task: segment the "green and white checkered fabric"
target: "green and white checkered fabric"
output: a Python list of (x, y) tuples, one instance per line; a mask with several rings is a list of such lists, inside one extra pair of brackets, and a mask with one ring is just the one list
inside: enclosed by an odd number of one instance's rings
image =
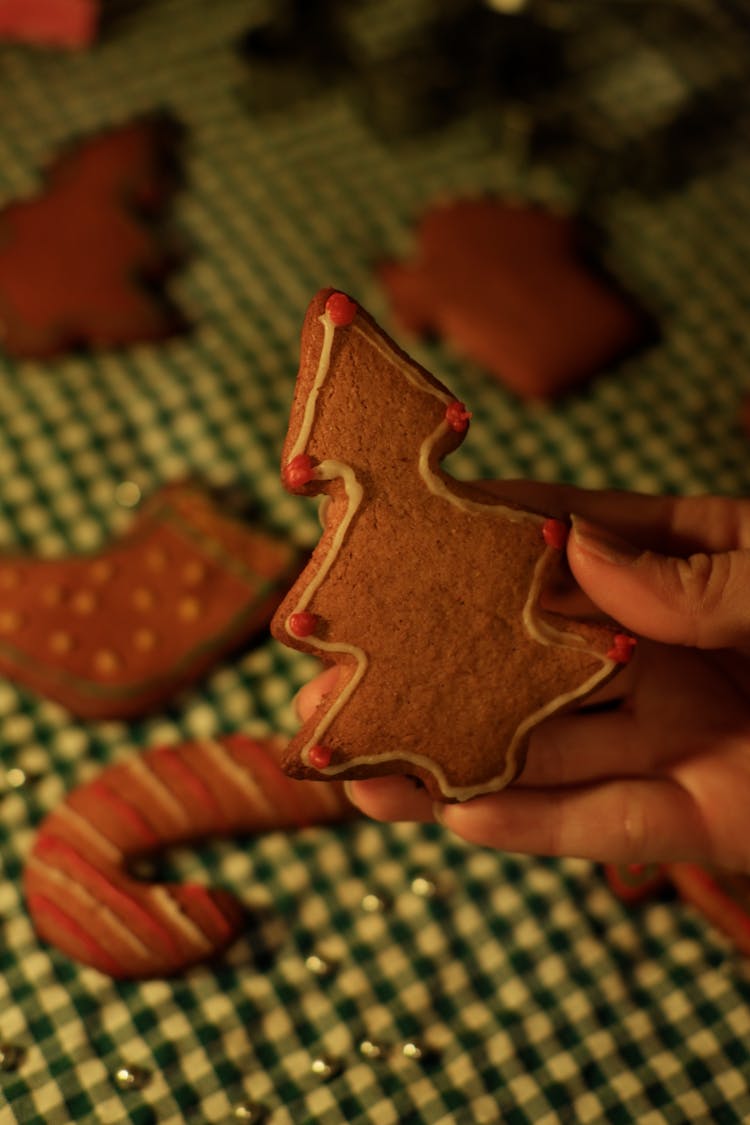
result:
[[(172, 853), (163, 862), (169, 875), (230, 886), (248, 907), (248, 932), (220, 963), (165, 982), (115, 983), (38, 942), (23, 904), (19, 877), (38, 822), (69, 790), (111, 761), (157, 744), (245, 729), (258, 734), (293, 730), (292, 695), (313, 671), (311, 662), (268, 641), (227, 663), (156, 715), (132, 724), (74, 722), (60, 707), (0, 682), (0, 1044), (1, 1125), (226, 1123), (251, 1119), (255, 1102), (273, 1125), (440, 1125), (616, 1122), (649, 1125), (750, 1121), (750, 969), (696, 913), (669, 897), (634, 910), (612, 897), (597, 867), (581, 862), (522, 859), (465, 846), (432, 826), (359, 824), (227, 841)], [(437, 134), (387, 144), (350, 106), (346, 88), (333, 84), (303, 105), (254, 115), (246, 95), (254, 76), (234, 45), (267, 6), (242, 0), (113, 0), (99, 45), (81, 55), (0, 45), (0, 203), (36, 189), (38, 173), (62, 142), (155, 108), (169, 108), (187, 127), (186, 185), (176, 201), (176, 220), (191, 253), (172, 290), (195, 331), (163, 346), (41, 364), (0, 361), (0, 548), (50, 554), (95, 548), (131, 520), (117, 487), (132, 480), (145, 492), (187, 474), (248, 497), (266, 524), (309, 547), (319, 526), (309, 503), (285, 495), (277, 476), (304, 309), (317, 288), (331, 283), (352, 293), (390, 328), (388, 308), (373, 278), (372, 262), (408, 251), (412, 218), (434, 198), (493, 190), (565, 206), (585, 197), (606, 237), (607, 265), (652, 308), (663, 329), (662, 342), (554, 406), (525, 405), (438, 343), (409, 346), (474, 412), (470, 436), (451, 462), (456, 476), (528, 476), (650, 491), (747, 493), (750, 459), (738, 412), (750, 384), (750, 151), (746, 118), (720, 160), (705, 159), (679, 189), (647, 194), (626, 180), (599, 191), (596, 160), (556, 162), (500, 143), (482, 114), (467, 114)], [(583, 77), (564, 97), (600, 154), (652, 132), (693, 96), (727, 86), (749, 44), (740, 34), (693, 35), (704, 4), (640, 5), (585, 5), (587, 33), (571, 54)], [(404, 5), (366, 0), (351, 15), (375, 39), (399, 36)], [(146, 1080), (124, 1090), (115, 1080), (119, 1068), (142, 1068)], [(327, 1055), (338, 1065), (329, 1077), (313, 1074), (311, 1061)], [(329, 961), (332, 972), (316, 976), (305, 961), (313, 953)], [(365, 1037), (385, 1045), (380, 1059), (359, 1053)], [(435, 882), (433, 896), (414, 892), (420, 874)], [(410, 1040), (425, 1049), (421, 1060), (402, 1053)], [(363, 909), (367, 894), (380, 896), (381, 911)], [(13, 788), (14, 767), (25, 771), (27, 784)]]

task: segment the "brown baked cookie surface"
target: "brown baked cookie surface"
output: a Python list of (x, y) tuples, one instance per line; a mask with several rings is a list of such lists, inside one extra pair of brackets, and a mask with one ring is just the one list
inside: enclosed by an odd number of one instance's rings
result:
[(585, 246), (582, 226), (576, 218), (546, 211), (542, 207), (487, 198), (454, 201), (428, 210), (417, 227), (415, 255), (411, 261), (382, 263), (378, 274), (390, 297), (396, 320), (410, 333), (440, 335), (524, 399), (552, 399), (586, 381), (655, 336), (653, 321), (592, 259)]
[(202, 675), (224, 655), (268, 625), (270, 617), (300, 564), (292, 545), (223, 512), (210, 493), (188, 483), (166, 485), (147, 500), (128, 531), (95, 554), (50, 558), (10, 554), (0, 555), (0, 674), (61, 703), (73, 713), (84, 718), (130, 717), (147, 711)]
[(487, 490), (451, 479), (440, 467), (441, 459), (462, 441), (470, 415), (437, 380), (402, 352), (360, 307), (343, 294), (324, 289), (311, 303), (302, 331), (301, 362), (283, 456), (283, 479), (288, 490), (310, 496), (325, 493), (324, 531), (310, 561), (275, 614), (271, 628), (276, 639), (341, 668), (337, 686), (289, 744), (282, 767), (295, 778), (335, 779), (402, 773), (419, 777), (435, 797), (463, 799), (504, 787), (522, 770), (529, 734), (540, 721), (576, 703), (606, 681), (629, 655), (632, 640), (607, 626), (560, 618), (540, 608), (540, 597), (559, 562), (566, 531), (563, 522), (497, 501)]

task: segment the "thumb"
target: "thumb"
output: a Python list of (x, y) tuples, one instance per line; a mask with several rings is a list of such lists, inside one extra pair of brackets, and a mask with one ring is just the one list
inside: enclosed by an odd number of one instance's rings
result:
[(705, 648), (741, 647), (750, 644), (750, 552), (737, 550), (711, 554), (697, 553), (685, 558), (667, 556), (633, 546), (603, 527), (573, 516), (571, 534), (568, 541), (568, 561), (577, 582), (598, 607), (634, 632), (656, 641)]

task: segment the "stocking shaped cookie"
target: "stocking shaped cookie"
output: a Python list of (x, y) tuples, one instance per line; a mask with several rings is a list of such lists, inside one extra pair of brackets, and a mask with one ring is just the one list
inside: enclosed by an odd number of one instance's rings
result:
[(283, 457), (283, 479), (288, 489), (307, 495), (326, 493), (323, 533), (309, 563), (274, 616), (272, 631), (279, 640), (341, 667), (337, 685), (291, 742), (282, 765), (293, 777), (354, 778), (397, 773), (419, 776), (434, 796), (462, 800), (506, 786), (521, 770), (529, 735), (538, 723), (583, 699), (612, 675), (631, 650), (630, 639), (608, 627), (560, 618), (540, 608), (540, 597), (564, 545), (565, 525), (540, 514), (497, 502), (484, 489), (451, 479), (440, 467), (440, 460), (460, 443), (468, 425), (468, 413), (439, 382), (397, 348), (362, 309), (343, 294), (324, 290), (312, 302), (303, 327), (300, 368)]
[(111, 348), (164, 339), (184, 328), (184, 319), (166, 297), (164, 284), (175, 263), (174, 249), (164, 233), (164, 213), (175, 186), (173, 159), (180, 130), (174, 121), (162, 115), (151, 115), (84, 139), (64, 151), (48, 168), (43, 189), (35, 196), (8, 204), (0, 213), (0, 349), (14, 358), (49, 359), (76, 347)]
[(144, 713), (205, 673), (220, 658), (264, 628), (299, 564), (294, 546), (223, 513), (210, 494), (191, 484), (174, 484), (163, 487), (145, 503), (128, 532), (95, 554), (50, 558), (12, 554), (0, 555), (0, 674), (59, 702), (83, 718), (122, 718)]

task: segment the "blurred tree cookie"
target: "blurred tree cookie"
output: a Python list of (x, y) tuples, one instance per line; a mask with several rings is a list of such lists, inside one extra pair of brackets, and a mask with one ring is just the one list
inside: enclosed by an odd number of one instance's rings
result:
[(181, 131), (174, 119), (156, 114), (95, 134), (68, 147), (49, 165), (39, 194), (9, 203), (0, 212), (0, 351), (15, 359), (51, 359), (78, 348), (105, 349), (163, 340), (185, 329), (185, 320), (167, 296), (165, 286), (178, 261), (175, 242), (166, 229), (165, 213), (179, 181), (177, 153)]

